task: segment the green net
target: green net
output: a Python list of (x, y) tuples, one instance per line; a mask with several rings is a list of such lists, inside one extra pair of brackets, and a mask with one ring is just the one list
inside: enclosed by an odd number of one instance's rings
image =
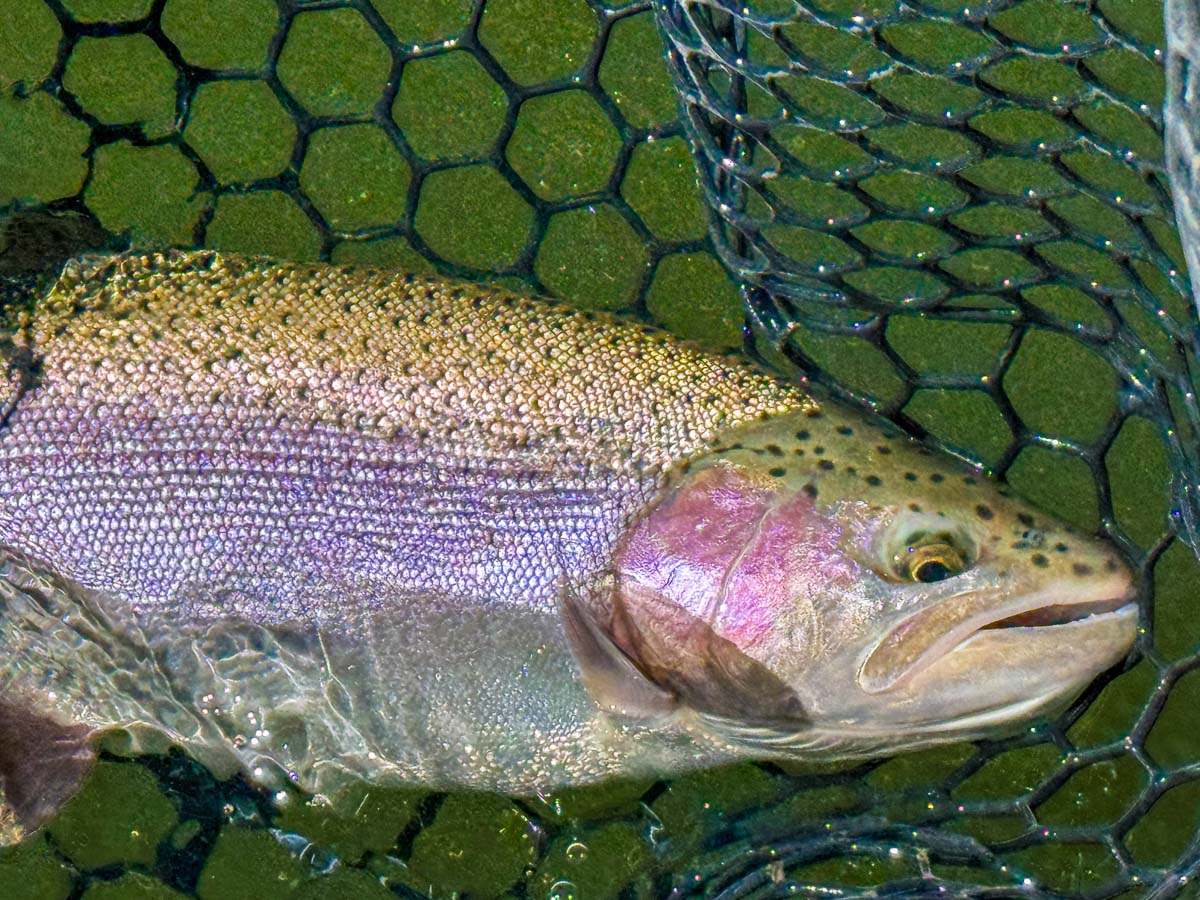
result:
[[(272, 0), (239, 1), (18, 2), (0, 44), (6, 94), (0, 148), (7, 167), (0, 185), (0, 204), (74, 211), (140, 246), (212, 246), (291, 258), (392, 264), (416, 270), (494, 279), (596, 308), (671, 308), (688, 269), (713, 282), (709, 262), (686, 257), (707, 247), (706, 223), (649, 4), (590, 5), (582, 0), (503, 0), (488, 5), (467, 1), (289, 4), (282, 16)], [(737, 339), (737, 304), (727, 285), (721, 288), (724, 322), (711, 337), (726, 345)], [(653, 285), (660, 258), (669, 255), (668, 274)]]
[(758, 337), (748, 349), (987, 468), (1024, 496), (1084, 529), (1109, 534), (1142, 574), (1143, 631), (1135, 660), (1105, 676), (1064, 716), (1007, 740), (956, 745), (869, 763), (736, 766), (657, 783), (618, 784), (533, 799), (366, 789), (349, 817), (297, 796), (281, 807), (238, 780), (219, 783), (180, 754), (123, 761), (116, 746), (80, 796), (45, 833), (0, 854), (0, 895), (38, 898), (475, 896), (562, 897), (977, 896), (1172, 897), (1200, 873), (1200, 745), (1193, 731), (1200, 694), (1195, 502), (1197, 436), (1195, 323), (1163, 165), (1163, 8), (1146, 0), (806, 0), (618, 2), (561, 0), (0, 0), (0, 267), (9, 300), (28, 294), (29, 278), (79, 249), (177, 245), (384, 265), (498, 281), (591, 307), (629, 311), (719, 348), (742, 346), (742, 300), (727, 271), (745, 286)]
[[(1169, 894), (1196, 869), (1194, 743), (1162, 741), (1167, 719), (1184, 704), (1196, 658), (1161, 652), (1181, 635), (1155, 602), (1172, 589), (1167, 571), (1197, 548), (1196, 321), (1171, 215), (1162, 149), (1162, 8), (1122, 2), (900, 2), (852, 0), (743, 4), (680, 0), (661, 14), (722, 256), (747, 286), (747, 304), (769, 342), (811, 378), (976, 462), (1052, 508), (1061, 502), (1077, 523), (1109, 535), (1144, 576), (1142, 663), (1032, 738), (986, 745), (943, 775), (926, 808), (896, 820), (845, 823), (837, 841), (818, 829), (789, 849), (803, 859), (843, 856), (851, 840), (862, 854), (885, 858), (900, 846), (975, 866), (1021, 858), (1037, 887), (1104, 895), (1148, 883)], [(967, 788), (1013, 753), (1039, 753), (1046, 766), (1017, 791), (976, 792)], [(1141, 669), (1148, 696), (1122, 729), (1092, 728), (1106, 697)], [(1171, 850), (1152, 824), (1173, 803), (1187, 809)], [(1059, 489), (1033, 485), (1030, 474), (1043, 466), (1059, 471)], [(1073, 411), (1044, 409), (1034, 394), (1069, 396)], [(1011, 816), (1001, 833), (963, 823)], [(1127, 467), (1158, 466), (1155, 477), (1129, 482)], [(777, 890), (817, 886), (785, 875)], [(1086, 794), (1104, 781), (1112, 804)], [(760, 873), (741, 876), (743, 886), (763, 880)]]

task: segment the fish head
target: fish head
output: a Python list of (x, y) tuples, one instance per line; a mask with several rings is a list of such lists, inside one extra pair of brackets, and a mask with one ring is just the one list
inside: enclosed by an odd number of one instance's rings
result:
[(974, 469), (848, 413), (810, 412), (768, 419), (735, 432), (711, 454), (693, 461), (624, 537), (615, 565), (611, 636), (640, 672), (728, 738), (780, 750), (828, 748), (836, 756), (880, 752), (1002, 732), (1066, 705), (1097, 675), (1126, 657), (1138, 629), (1131, 571), (1107, 542), (1077, 532), (1019, 500)]

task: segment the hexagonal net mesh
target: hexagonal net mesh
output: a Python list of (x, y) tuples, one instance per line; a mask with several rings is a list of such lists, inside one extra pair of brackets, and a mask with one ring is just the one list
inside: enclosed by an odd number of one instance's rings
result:
[[(394, 265), (473, 278), (500, 278), (520, 288), (606, 309), (669, 307), (678, 289), (664, 283), (656, 295), (652, 281), (664, 256), (677, 283), (699, 264), (710, 283), (713, 275), (705, 261), (679, 259), (708, 248), (707, 229), (661, 48), (648, 2), (439, 0), (435, 3), (265, 0), (35, 0), (0, 25), (1, 84), (12, 90), (6, 125), (30, 136), (4, 141), (13, 168), (0, 174), (0, 209), (78, 210), (124, 241), (143, 246), (209, 246), (286, 257)], [(719, 344), (736, 342), (731, 291)], [(48, 51), (33, 50), (45, 29)]]
[[(1194, 700), (1195, 647), (1169, 608), (1191, 593), (1178, 576), (1194, 569), (1197, 547), (1197, 332), (1162, 159), (1161, 7), (1129, 2), (824, 0), (739, 2), (675, 0), (659, 10), (722, 257), (744, 283), (750, 312), (771, 345), (812, 379), (993, 472), (1025, 495), (1114, 540), (1142, 576), (1143, 627), (1138, 664), (1104, 688), (1093, 689), (1049, 729), (981, 747), (897, 816), (822, 824), (756, 851), (762, 868), (722, 876), (726, 892), (816, 890), (816, 878), (789, 876), (791, 866), (851, 854), (884, 859), (906, 846), (933, 860), (1003, 873), (1022, 868), (1026, 885), (1096, 897), (1154, 884), (1153, 896), (1171, 896), (1200, 870), (1198, 750), (1195, 738), (1167, 739), (1168, 719)], [(1044, 768), (1013, 782), (988, 777), (1020, 753), (1033, 760), (1041, 748)], [(986, 893), (982, 882), (964, 872), (959, 891)], [(1195, 129), (1194, 105), (1172, 120)], [(1111, 804), (1089, 795), (1107, 780)], [(1183, 85), (1172, 99), (1195, 102)], [(1036, 484), (1049, 471), (1057, 485)]]
[[(712, 252), (744, 283), (761, 340), (751, 349), (989, 469), (1016, 491), (1078, 525), (1112, 536), (1142, 575), (1143, 631), (1136, 660), (1105, 677), (1060, 719), (1008, 740), (959, 745), (867, 764), (754, 766), (532, 801), (433, 794), (375, 809), (320, 835), (353, 874), (368, 873), (401, 894), (636, 896), (907, 896), (940, 890), (960, 896), (1171, 896), (1200, 870), (1200, 747), (1192, 728), (1200, 693), (1195, 501), (1197, 437), (1195, 321), (1162, 167), (1162, 29), (1159, 3), (1127, 0), (807, 0), (618, 2), (551, 0), (24, 0), (0, 11), (0, 271), (47, 264), (71, 246), (201, 246), (488, 277), (593, 307), (634, 310), (688, 336), (727, 346), (741, 343), (741, 303)], [(179, 757), (143, 761), (194, 829), (186, 840), (161, 832), (156, 858), (89, 856), (87, 834), (50, 826), (50, 844), (0, 856), (3, 885), (70, 860), (88, 882), (123, 877), (126, 862), (181, 890), (221, 897), (222, 877), (258, 884), (229, 860), (252, 855), (266, 892), (287, 881), (333, 892), (333, 871), (300, 869), (250, 841), (248, 827), (321, 832), (324, 812), (276, 811), (243, 785), (217, 783)], [(698, 191), (684, 134), (700, 159)]]

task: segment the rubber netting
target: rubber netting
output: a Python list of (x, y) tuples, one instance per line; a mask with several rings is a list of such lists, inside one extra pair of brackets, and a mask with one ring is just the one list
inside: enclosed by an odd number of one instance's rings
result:
[[(1155, 729), (1196, 668), (1194, 646), (1177, 655), (1173, 623), (1155, 613), (1155, 585), (1166, 585), (1167, 551), (1190, 556), (1197, 549), (1197, 331), (1180, 248), (1175, 242), (1162, 150), (1160, 8), (1126, 3), (821, 0), (737, 4), (711, 0), (681, 0), (664, 6), (661, 16), (721, 255), (744, 282), (751, 312), (767, 341), (812, 379), (1022, 486), (1033, 454), (1064, 461), (1095, 484), (1095, 521), (1142, 574), (1143, 631), (1138, 650), (1151, 689), (1127, 726), (1104, 740), (1082, 727), (1104, 691), (1093, 690), (1052, 727), (1008, 742), (981, 745), (977, 755), (940, 776), (926, 806), (898, 820), (847, 820), (755, 851), (762, 867), (722, 875), (724, 890), (767, 889), (769, 868), (855, 853), (883, 859), (908, 846), (926, 858), (1001, 874), (1011, 853), (1050, 861), (1023, 884), (1078, 895), (1175, 895), (1200, 869), (1196, 790), (1198, 737), (1166, 750)], [(1108, 369), (1117, 400), (1088, 428), (1047, 417), (1028, 399), (1011, 396), (1029, 377), (1068, 397), (1079, 392), (1074, 356)], [(1123, 484), (1115, 447), (1136, 429), (1155, 430), (1174, 479), (1169, 503)], [(1032, 750), (1041, 742), (1059, 761), (1009, 795), (955, 803), (970, 780), (1015, 746)], [(1055, 798), (1107, 762), (1125, 786), (1124, 799), (1103, 813), (1081, 793), (1070, 815)], [(1177, 852), (1144, 852), (1139, 830), (1179, 796)], [(1187, 65), (1171, 82), (1175, 130), (1196, 131)], [(1015, 818), (1004, 834), (960, 826), (967, 820), (1005, 810)], [(817, 891), (814, 880), (784, 875), (768, 892)], [(952, 420), (980, 409), (993, 425), (963, 429)], [(1052, 346), (1059, 359), (1038, 368), (1022, 355)], [(1190, 172), (1195, 148), (1173, 155), (1178, 170)], [(966, 873), (956, 891), (987, 893)], [(1089, 854), (1054, 853), (1056, 844), (1094, 848)], [(1156, 507), (1149, 519), (1129, 514), (1139, 502)], [(943, 343), (947, 353), (928, 352), (921, 342)]]
[[(1110, 535), (1141, 574), (1143, 629), (1135, 658), (1102, 678), (1063, 716), (1010, 739), (952, 746), (870, 763), (749, 766), (533, 800), (404, 792), (370, 794), (345, 821), (296, 798), (282, 813), (242, 781), (219, 783), (180, 754), (130, 763), (107, 757), (101, 780), (45, 834), (0, 855), (0, 897), (368, 897), (372, 896), (735, 897), (811, 896), (1170, 897), (1200, 876), (1200, 628), (1195, 498), (1198, 419), (1196, 329), (1163, 161), (1164, 39), (1160, 4), (1149, 0), (762, 0), (750, 5), (712, 0), (612, 3), (586, 0), (0, 0), (0, 16), (21, 23), (17, 38), (0, 28), (0, 274), (47, 268), (79, 247), (214, 246), (300, 258), (383, 262), (505, 282), (643, 315), (683, 329), (717, 313), (701, 299), (671, 314), (658, 291), (673, 259), (717, 253), (745, 289), (757, 336), (748, 349), (988, 469), (1017, 492), (1083, 528)], [(680, 134), (692, 141), (713, 237), (689, 224), (691, 180), (678, 190)], [(415, 106), (402, 99), (406, 80), (459, 87)], [(654, 74), (665, 51), (676, 90), (665, 109)], [(242, 117), (205, 114), (223, 96)], [(256, 128), (282, 142), (238, 142)], [(10, 300), (29, 290), (20, 280), (2, 288)], [(328, 29), (296, 26), (323, 13)]]

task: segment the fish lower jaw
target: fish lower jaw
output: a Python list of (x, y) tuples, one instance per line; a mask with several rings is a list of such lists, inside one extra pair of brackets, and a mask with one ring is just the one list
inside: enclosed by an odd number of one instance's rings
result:
[(814, 722), (809, 737), (812, 746), (835, 747), (838, 755), (873, 756), (958, 740), (968, 740), (1015, 732), (1037, 718), (1051, 716), (1062, 710), (1100, 673), (1123, 660), (1137, 635), (1138, 609), (1132, 602), (1116, 609), (1057, 624), (1029, 625), (977, 630), (947, 652), (886, 691), (868, 692), (859, 685), (843, 687), (845, 702), (820, 704), (814, 711)]
[[(963, 595), (954, 595), (915, 613), (899, 623), (870, 652), (859, 670), (859, 686), (868, 693), (884, 695), (903, 687), (985, 635), (1017, 632), (1026, 640), (1034, 640), (1052, 654), (1058, 641), (1075, 641), (1088, 638), (1093, 627), (1106, 632), (1106, 615), (1137, 616), (1129, 573), (1120, 572), (1095, 584), (1054, 584), (989, 608), (955, 610), (953, 606)], [(1132, 627), (1124, 643), (1124, 651), (1133, 641)], [(1076, 632), (1061, 630), (1073, 627), (1080, 629)]]
[(816, 725), (804, 735), (803, 742), (790, 745), (807, 757), (815, 759), (871, 759), (924, 749), (936, 745), (987, 738), (1014, 732), (1020, 723), (1031, 721), (1048, 711), (1054, 711), (1067, 703), (1060, 690), (1053, 690), (1006, 705), (982, 710), (943, 721), (931, 721), (886, 725), (870, 725), (859, 722), (828, 723)]
[(973, 710), (947, 719), (925, 718), (902, 722), (867, 723), (860, 720), (818, 723), (804, 735), (804, 743), (792, 745), (805, 751), (804, 755), (822, 759), (822, 750), (827, 750), (831, 758), (875, 758), (896, 753), (913, 751), (941, 744), (982, 739), (1015, 733), (1022, 725), (1059, 712), (1086, 686), (1090, 678), (1067, 685), (1059, 685), (1030, 696), (1001, 705)]
[[(1125, 656), (1135, 639), (1139, 612), (1137, 603), (1123, 599), (1087, 604), (1076, 604), (1070, 607), (1047, 607), (980, 627), (951, 650), (947, 657), (982, 650), (999, 662), (997, 669), (1039, 668), (1055, 675), (1050, 681), (1059, 690), (1066, 691), (1063, 685), (1077, 670), (1082, 681), (1080, 688), (1099, 673)], [(1058, 608), (1067, 611), (1056, 621)], [(1035, 654), (1044, 654), (1044, 658), (1038, 661)]]

